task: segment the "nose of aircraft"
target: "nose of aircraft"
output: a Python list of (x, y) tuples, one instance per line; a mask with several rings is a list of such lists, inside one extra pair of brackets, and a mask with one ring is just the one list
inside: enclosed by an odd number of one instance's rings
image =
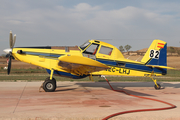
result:
[(7, 48), (9, 49), (4, 49), (3, 51), (8, 54), (13, 51), (11, 50), (13, 49)]

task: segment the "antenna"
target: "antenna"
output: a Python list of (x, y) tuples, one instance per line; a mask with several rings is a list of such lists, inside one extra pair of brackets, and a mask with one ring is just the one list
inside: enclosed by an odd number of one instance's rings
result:
[(105, 41), (114, 40), (112, 39), (97, 39), (95, 40), (100, 40)]

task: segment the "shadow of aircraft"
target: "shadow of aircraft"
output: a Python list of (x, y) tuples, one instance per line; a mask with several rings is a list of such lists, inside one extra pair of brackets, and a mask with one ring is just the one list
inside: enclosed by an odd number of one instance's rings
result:
[[(143, 87), (154, 88), (154, 82), (110, 82), (110, 83), (114, 90), (123, 90), (131, 94), (141, 96), (152, 96), (154, 95), (145, 94), (147, 93), (138, 92), (126, 89), (124, 88), (131, 87)], [(111, 89), (107, 82), (103, 80), (99, 80), (103, 82), (78, 82), (74, 84), (77, 85), (81, 87), (100, 87), (111, 90)], [(159, 90), (164, 89), (167, 87), (180, 88), (180, 82), (176, 83), (176, 82), (171, 83), (165, 82), (159, 82), (159, 84), (160, 84), (162, 88)], [(62, 89), (57, 89), (56, 92), (65, 91), (73, 90), (78, 89), (78, 87), (74, 88), (67, 88), (72, 86), (73, 85), (68, 85), (66, 86), (59, 86), (56, 88), (60, 88), (65, 87)], [(156, 91), (155, 88), (154, 90)]]
[[(126, 92), (134, 95), (143, 96), (154, 96), (152, 95), (151, 95), (144, 93), (134, 91), (125, 89), (125, 87), (143, 87), (145, 86), (140, 86), (137, 84), (133, 85), (134, 83), (129, 82), (127, 83), (126, 83), (122, 82), (124, 83), (118, 82), (112, 82), (110, 83), (114, 90), (120, 90), (126, 91)], [(107, 82), (92, 82), (94, 83), (90, 82), (86, 82), (82, 83), (83, 82), (79, 83), (76, 83), (76, 85), (79, 85), (81, 87), (93, 87), (91, 88), (96, 87), (101, 87), (107, 89), (112, 90), (108, 84)], [(148, 85), (148, 87), (153, 87), (149, 85)], [(115, 91), (117, 92), (119, 91)]]

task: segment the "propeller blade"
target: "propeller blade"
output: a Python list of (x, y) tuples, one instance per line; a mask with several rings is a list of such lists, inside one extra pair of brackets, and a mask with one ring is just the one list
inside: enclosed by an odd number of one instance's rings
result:
[(8, 67), (7, 72), (9, 76), (11, 69), (11, 54), (9, 57), (8, 63)]
[(11, 61), (13, 57), (12, 54), (13, 48), (15, 44), (16, 38), (16, 33), (13, 37), (12, 31), (10, 31), (9, 40), (10, 48), (12, 49), (7, 49), (3, 50), (7, 53), (8, 53), (9, 60), (8, 61), (8, 67), (7, 72), (9, 76), (11, 69)]
[(13, 46), (11, 47), (14, 47), (16, 39), (16, 33), (13, 38)]
[(9, 40), (11, 50), (13, 47), (13, 38), (12, 31), (10, 31)]

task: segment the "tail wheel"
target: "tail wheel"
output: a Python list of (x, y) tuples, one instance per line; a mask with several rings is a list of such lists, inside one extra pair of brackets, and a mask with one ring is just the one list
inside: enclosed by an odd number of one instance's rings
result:
[(158, 83), (156, 87), (156, 85), (153, 87), (157, 90), (161, 89), (161, 85), (159, 84)]
[(47, 92), (54, 92), (56, 88), (56, 80), (55, 79), (49, 80), (51, 79), (47, 80), (49, 79), (45, 80), (45, 82), (43, 84), (43, 89)]

